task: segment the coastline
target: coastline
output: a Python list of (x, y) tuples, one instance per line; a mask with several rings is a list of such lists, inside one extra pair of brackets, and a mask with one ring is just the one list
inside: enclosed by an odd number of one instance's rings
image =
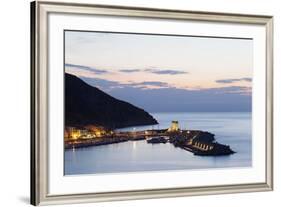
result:
[(125, 138), (110, 138), (106, 137), (104, 138), (86, 139), (80, 139), (73, 141), (65, 141), (65, 149), (79, 148), (86, 147), (96, 146), (113, 144), (117, 143), (126, 142), (132, 140), (144, 140), (145, 138), (143, 137), (142, 139), (138, 138), (138, 139), (129, 138), (123, 137)]
[[(179, 147), (184, 150), (191, 152), (195, 155), (204, 156), (214, 156), (229, 155), (235, 153), (228, 145), (224, 145), (215, 141), (214, 134), (198, 130), (189, 130), (169, 131), (169, 129), (159, 129), (157, 130), (149, 130), (133, 132), (120, 132), (115, 135), (113, 134), (109, 137), (103, 137), (91, 139), (87, 139), (65, 140), (65, 149), (69, 149), (87, 147), (105, 145), (113, 144), (122, 142), (142, 140), (146, 140), (147, 143), (156, 144), (165, 143), (168, 142), (176, 147)], [(168, 139), (164, 142), (163, 141), (164, 137), (168, 137)]]

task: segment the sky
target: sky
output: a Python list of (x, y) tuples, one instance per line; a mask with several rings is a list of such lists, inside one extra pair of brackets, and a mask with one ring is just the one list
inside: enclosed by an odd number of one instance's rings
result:
[(77, 76), (89, 84), (100, 89), (116, 98), (129, 102), (150, 112), (155, 112), (222, 111), (251, 111), (251, 96), (253, 61), (253, 41), (249, 39), (239, 39), (181, 36), (119, 33), (65, 31), (65, 71)]

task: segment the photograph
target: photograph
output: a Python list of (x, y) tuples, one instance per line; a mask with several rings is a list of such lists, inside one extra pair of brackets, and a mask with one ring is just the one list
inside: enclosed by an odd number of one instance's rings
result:
[(161, 34), (96, 31), (64, 30), (64, 175), (76, 175), (110, 173), (123, 173), (189, 170), (208, 170), (222, 168), (248, 168), (252, 166), (252, 88), (253, 66), (253, 38), (242, 38)]
[(261, 13), (200, 10), (190, 7), (166, 8), (117, 5), (82, 4), (71, 2), (55, 2), (37, 1), (31, 3), (30, 60), (30, 111), (30, 204), (35, 205), (66, 204), (164, 198), (221, 194), (272, 191), (274, 182), (273, 157), (274, 114), (273, 109), (273, 65), (273, 15)]

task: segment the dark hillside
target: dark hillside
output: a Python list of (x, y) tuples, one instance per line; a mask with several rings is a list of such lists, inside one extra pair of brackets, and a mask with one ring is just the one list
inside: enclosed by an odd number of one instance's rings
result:
[(65, 73), (65, 126), (83, 126), (87, 125), (92, 124), (98, 125), (110, 128), (119, 128), (133, 126), (146, 125), (150, 125), (157, 124), (157, 121), (147, 112), (142, 109), (124, 101), (119, 100), (107, 94), (95, 87), (89, 85), (77, 77), (76, 76)]

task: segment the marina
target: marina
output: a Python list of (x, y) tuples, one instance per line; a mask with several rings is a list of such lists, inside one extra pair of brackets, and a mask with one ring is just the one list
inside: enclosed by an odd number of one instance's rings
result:
[(197, 130), (180, 130), (178, 121), (172, 121), (170, 128), (165, 129), (149, 130), (128, 132), (122, 132), (108, 131), (104, 130), (98, 133), (100, 136), (97, 137), (92, 134), (92, 137), (90, 138), (90, 132), (86, 131), (82, 133), (79, 132), (80, 136), (78, 137), (76, 136), (77, 132), (70, 132), (70, 138), (65, 140), (65, 149), (84, 147), (93, 146), (97, 146), (129, 141), (145, 140), (149, 144), (164, 144), (169, 143), (188, 151), (193, 153), (195, 155), (208, 156), (212, 156), (229, 155), (235, 153), (229, 146), (216, 142), (214, 135), (208, 132)]

